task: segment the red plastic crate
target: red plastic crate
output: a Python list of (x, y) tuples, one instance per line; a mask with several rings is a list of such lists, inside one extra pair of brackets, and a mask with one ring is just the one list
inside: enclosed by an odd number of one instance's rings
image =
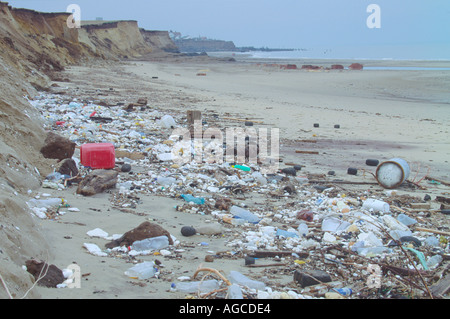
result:
[(109, 143), (92, 143), (90, 144), (85, 144), (80, 147), (80, 160), (82, 165), (94, 169), (110, 169), (115, 167), (115, 149), (113, 144)]

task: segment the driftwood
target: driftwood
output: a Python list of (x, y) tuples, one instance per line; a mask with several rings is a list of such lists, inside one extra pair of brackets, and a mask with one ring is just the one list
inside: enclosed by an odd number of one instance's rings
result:
[[(257, 258), (272, 257), (282, 256), (291, 255), (292, 253), (292, 251), (265, 251), (259, 250), (261, 251), (255, 251), (248, 255), (251, 257)], [(309, 253), (298, 253), (301, 255), (298, 257), (302, 258), (305, 258), (309, 256)]]
[(414, 229), (418, 231), (429, 232), (442, 235), (446, 236), (450, 236), (450, 232), (441, 231), (432, 229), (425, 228), (419, 227), (417, 227)]
[(317, 155), (320, 153), (316, 151), (310, 151), (296, 150), (295, 153), (304, 154), (310, 154)]
[(214, 273), (218, 276), (229, 286), (231, 286), (231, 282), (217, 270), (212, 268), (205, 268), (200, 265), (197, 269), (193, 276), (193, 279), (195, 279), (199, 272), (206, 271), (213, 273)]

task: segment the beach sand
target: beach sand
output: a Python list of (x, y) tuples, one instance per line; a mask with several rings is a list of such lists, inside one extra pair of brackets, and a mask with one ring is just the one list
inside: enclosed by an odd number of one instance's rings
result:
[[(450, 75), (449, 71), (395, 71), (371, 70), (353, 71), (321, 70), (317, 71), (283, 70), (276, 66), (244, 62), (220, 62), (202, 59), (187, 61), (137, 61), (106, 65), (72, 66), (63, 73), (71, 82), (61, 82), (56, 90), (77, 93), (80, 99), (92, 97), (112, 102), (133, 103), (140, 97), (148, 97), (150, 107), (169, 114), (184, 113), (188, 110), (199, 110), (206, 116), (216, 113), (221, 127), (243, 126), (243, 120), (254, 121), (254, 128), (278, 128), (280, 132), (280, 168), (286, 167), (286, 163), (303, 164), (302, 173), (326, 174), (331, 170), (336, 171), (336, 179), (375, 182), (370, 174), (354, 176), (347, 175), (347, 168), (354, 167), (374, 172), (374, 168), (365, 166), (366, 159), (373, 158), (381, 161), (396, 157), (404, 158), (411, 164), (412, 172), (419, 179), (429, 171), (429, 176), (450, 181), (449, 159)], [(111, 191), (86, 198), (75, 193), (76, 186), (62, 191), (43, 189), (38, 191), (65, 198), (73, 207), (79, 208), (80, 212), (68, 212), (57, 220), (38, 220), (38, 226), (49, 240), (49, 262), (63, 269), (74, 262), (80, 266), (82, 277), (80, 288), (34, 288), (44, 298), (105, 299), (168, 299), (185, 298), (185, 293), (170, 291), (170, 285), (181, 276), (192, 276), (199, 265), (214, 268), (228, 274), (232, 269), (257, 279), (265, 278), (274, 287), (294, 287), (291, 273), (279, 272), (272, 276), (263, 268), (249, 268), (244, 266), (243, 258), (233, 258), (233, 247), (227, 246), (228, 239), (240, 236), (241, 229), (230, 226), (222, 236), (197, 235), (190, 237), (181, 236), (180, 230), (182, 226), (217, 222), (213, 216), (176, 211), (175, 207), (182, 204), (181, 199), (147, 194), (139, 195), (140, 203), (134, 213), (126, 213), (111, 207)], [(177, 251), (166, 257), (160, 255), (139, 256), (139, 260), (159, 260), (162, 264), (160, 277), (142, 281), (128, 278), (123, 273), (134, 264), (128, 258), (100, 257), (91, 255), (83, 247), (83, 243), (94, 243), (103, 248), (108, 241), (101, 238), (91, 238), (85, 233), (99, 227), (110, 234), (121, 234), (137, 226), (146, 219), (166, 228), (180, 242)], [(426, 190), (401, 189), (400, 192), (422, 197), (425, 193), (437, 195), (443, 192), (442, 186), (432, 185)], [(264, 194), (252, 193), (242, 201), (250, 205), (266, 204)], [(280, 206), (296, 198), (272, 200), (271, 204)], [(222, 255), (211, 263), (205, 262), (205, 255)], [(349, 189), (363, 191), (368, 185), (348, 185)], [(316, 151), (320, 154), (298, 154), (296, 150)], [(135, 167), (135, 171), (145, 173), (146, 167)], [(96, 88), (106, 93), (96, 96)], [(302, 140), (315, 140), (315, 143), (306, 143)], [(371, 186), (381, 191), (381, 186)]]

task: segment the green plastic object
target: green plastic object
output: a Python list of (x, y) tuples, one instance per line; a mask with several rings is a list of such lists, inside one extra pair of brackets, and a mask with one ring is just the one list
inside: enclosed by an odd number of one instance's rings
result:
[(235, 165), (232, 167), (239, 169), (243, 171), (244, 171), (248, 172), (252, 169), (246, 166), (240, 165)]
[(411, 251), (416, 254), (416, 255), (424, 268), (424, 270), (428, 270), (428, 267), (426, 262), (425, 257), (423, 253), (415, 249), (408, 247), (406, 247), (406, 249)]
[(192, 202), (199, 205), (203, 205), (205, 203), (205, 199), (203, 198), (197, 198), (189, 194), (184, 194), (180, 196), (187, 202)]

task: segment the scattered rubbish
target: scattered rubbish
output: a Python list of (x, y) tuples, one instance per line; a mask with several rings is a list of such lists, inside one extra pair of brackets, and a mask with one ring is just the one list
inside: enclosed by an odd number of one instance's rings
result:
[[(208, 161), (195, 162), (193, 158), (206, 148), (207, 143), (191, 144), (178, 150), (184, 155), (190, 152), (192, 161), (175, 164), (172, 152), (179, 139), (167, 135), (171, 129), (191, 122), (194, 118), (210, 125), (227, 118), (214, 114), (188, 111), (188, 119), (144, 107), (149, 102), (143, 100), (129, 108), (127, 103), (102, 109), (90, 103), (61, 103), (53, 108), (52, 128), (63, 132), (79, 145), (81, 159), (77, 160), (78, 153), (61, 161), (60, 168), (54, 167), (55, 172), (47, 176), (42, 186), (48, 187), (47, 193), (28, 192), (36, 197), (26, 201), (31, 211), (42, 218), (54, 217), (54, 211), (80, 211), (58, 196), (73, 184), (77, 185), (77, 193), (87, 196), (104, 192), (104, 196), (110, 196), (114, 209), (150, 220), (120, 235), (110, 236), (99, 227), (86, 232), (96, 243), (86, 243), (82, 247), (94, 256), (122, 258), (128, 262), (142, 261), (138, 258), (150, 253), (156, 262), (139, 262), (124, 272), (128, 278), (170, 281), (172, 292), (192, 294), (204, 298), (252, 299), (259, 298), (357, 298), (391, 297), (405, 291), (418, 293), (420, 284), (398, 283), (402, 276), (426, 275), (424, 280), (431, 284), (430, 269), (441, 271), (448, 261), (448, 228), (445, 223), (430, 223), (430, 216), (444, 221), (448, 212), (450, 201), (444, 190), (435, 200), (431, 189), (413, 197), (415, 188), (394, 189), (405, 183), (409, 168), (401, 160), (395, 159), (382, 163), (374, 159), (366, 159), (366, 166), (377, 166), (377, 181), (367, 182), (368, 170), (350, 167), (347, 172), (353, 180), (345, 181), (338, 178), (339, 169), (312, 174), (299, 158), (268, 175), (256, 164), (219, 163)], [(176, 202), (174, 212), (180, 224), (169, 226), (182, 233), (179, 241), (158, 223), (168, 219), (152, 216), (152, 211), (137, 210), (147, 194), (167, 197)], [(215, 269), (200, 267), (193, 276), (187, 276), (185, 268), (181, 277), (169, 266), (173, 261), (180, 263), (195, 250), (202, 252), (194, 259), (218, 265), (231, 260), (233, 267), (227, 276)], [(372, 266), (380, 265), (384, 289), (372, 289), (365, 284)], [(272, 284), (272, 278), (282, 278), (288, 274), (293, 277), (288, 285)], [(247, 119), (227, 117), (251, 127), (260, 122)], [(49, 115), (53, 104), (43, 102), (42, 113)], [(183, 213), (202, 218), (201, 223), (196, 219), (180, 219)], [(319, 154), (319, 152), (299, 150), (294, 154)], [(444, 188), (440, 180), (426, 179), (440, 183), (426, 186)], [(313, 145), (318, 139), (296, 141)], [(96, 244), (102, 240), (107, 240), (103, 250)], [(54, 120), (61, 120), (65, 125), (55, 127)], [(223, 244), (224, 251), (217, 250), (217, 243)], [(196, 279), (199, 272), (206, 272), (204, 277)], [(355, 185), (362, 185), (357, 191)]]

